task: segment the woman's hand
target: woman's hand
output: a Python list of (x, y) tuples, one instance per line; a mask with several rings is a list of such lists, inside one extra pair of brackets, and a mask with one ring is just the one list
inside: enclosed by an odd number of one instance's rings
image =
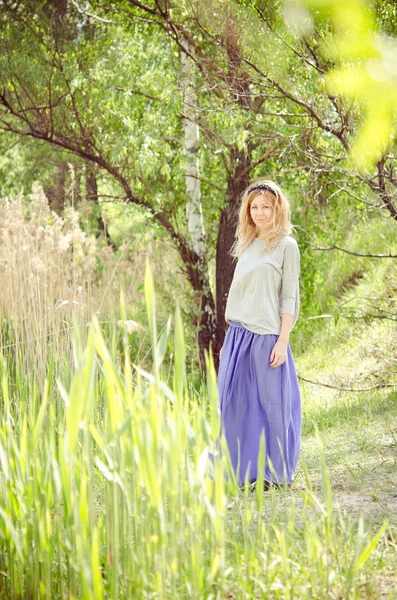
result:
[(286, 361), (287, 355), (287, 350), (288, 342), (278, 339), (272, 350), (270, 357), (270, 364), (272, 368), (280, 366)]

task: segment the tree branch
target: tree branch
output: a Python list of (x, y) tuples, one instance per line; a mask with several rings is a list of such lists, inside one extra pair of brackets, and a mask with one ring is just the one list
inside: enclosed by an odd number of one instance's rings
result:
[(279, 145), (276, 145), (271, 148), (263, 155), (258, 159), (249, 165), (246, 169), (241, 172), (241, 176), (243, 177), (247, 174), (251, 172), (255, 167), (269, 159), (279, 147)]
[(340, 247), (335, 245), (333, 245), (333, 246), (325, 248), (326, 247), (312, 247), (312, 250), (323, 251), (328, 251), (336, 249), (349, 254), (352, 255), (360, 257), (369, 258), (397, 258), (397, 255), (387, 254), (381, 254), (377, 255), (373, 254), (363, 254), (351, 251)]
[(379, 384), (373, 387), (369, 388), (361, 388), (343, 387), (335, 386), (316, 381), (310, 380), (299, 375), (298, 374), (298, 379), (312, 384), (321, 386), (342, 391), (356, 392), (371, 391), (376, 389), (385, 388), (395, 388), (397, 384)]

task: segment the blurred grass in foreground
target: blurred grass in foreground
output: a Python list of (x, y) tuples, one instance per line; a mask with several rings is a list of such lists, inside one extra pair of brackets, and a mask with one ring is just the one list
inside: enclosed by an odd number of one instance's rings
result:
[[(1, 385), (0, 408), (0, 598), (203, 598), (374, 598), (374, 553), (394, 551), (393, 533), (385, 522), (376, 532), (368, 533), (362, 520), (352, 521), (335, 509), (325, 463), (321, 459), (322, 495), (315, 494), (306, 471), (305, 491), (273, 490), (265, 494), (239, 491), (225, 453), (221, 459), (214, 451), (219, 427), (218, 396), (212, 356), (208, 356), (204, 393), (198, 398), (186, 380), (184, 334), (179, 308), (175, 312), (173, 370), (167, 379), (162, 371), (171, 328), (157, 337), (155, 295), (151, 268), (147, 261), (145, 294), (152, 345), (153, 374), (130, 362), (128, 335), (125, 328), (122, 354), (111, 330), (106, 338), (95, 318), (86, 334), (75, 325), (73, 361), (61, 374), (56, 367), (57, 356), (49, 356), (46, 381), (39, 381), (33, 368), (23, 371), (24, 361), (10, 366), (5, 355), (0, 355)], [(121, 320), (126, 318), (125, 305), (121, 298)], [(214, 452), (213, 464), (208, 461), (208, 451)]]

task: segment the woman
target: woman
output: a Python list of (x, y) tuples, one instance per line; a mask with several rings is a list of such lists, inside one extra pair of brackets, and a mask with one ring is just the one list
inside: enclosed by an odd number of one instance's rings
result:
[(244, 485), (246, 474), (251, 484), (257, 480), (257, 464), (262, 433), (265, 438), (266, 459), (264, 477), (266, 490), (272, 484), (292, 483), (300, 450), (301, 420), (301, 397), (293, 358), (289, 342), (289, 335), (298, 318), (300, 302), (299, 292), (300, 256), (297, 241), (290, 236), (292, 229), (289, 203), (279, 186), (271, 181), (261, 179), (246, 189), (242, 195), (236, 239), (230, 253), (238, 259), (227, 301), (225, 319), (229, 325), (221, 353), (218, 376), (221, 419), (221, 433), (225, 434), (233, 467), (238, 475), (240, 485)]

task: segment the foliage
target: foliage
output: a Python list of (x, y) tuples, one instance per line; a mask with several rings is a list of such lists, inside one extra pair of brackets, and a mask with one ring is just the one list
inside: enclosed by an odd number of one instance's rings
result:
[[(332, 39), (327, 38), (328, 51), (338, 66), (330, 70), (327, 77), (330, 93), (340, 95), (357, 103), (360, 108), (360, 129), (351, 151), (352, 157), (361, 170), (365, 171), (381, 160), (387, 152), (395, 137), (395, 132), (397, 109), (397, 82), (396, 78), (397, 40), (379, 31), (375, 11), (369, 3), (350, 0), (343, 3), (337, 0), (305, 0), (305, 4), (317, 11), (331, 17), (334, 29)], [(383, 8), (384, 16), (387, 10)]]

